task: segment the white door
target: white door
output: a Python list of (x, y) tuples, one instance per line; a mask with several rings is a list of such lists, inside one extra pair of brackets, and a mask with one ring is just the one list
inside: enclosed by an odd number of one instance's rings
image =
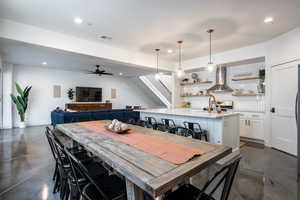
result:
[(272, 121), (272, 147), (291, 154), (297, 155), (297, 132), (295, 116), (295, 105), (297, 90), (298, 82), (298, 64), (296, 63), (283, 64), (285, 65), (277, 66), (272, 68), (271, 93), (271, 107), (274, 108), (271, 119)]

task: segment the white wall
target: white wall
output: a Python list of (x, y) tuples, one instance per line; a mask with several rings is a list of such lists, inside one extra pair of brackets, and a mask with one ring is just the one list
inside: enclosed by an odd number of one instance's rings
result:
[(2, 109), (3, 105), (3, 96), (2, 92), (3, 84), (3, 62), (1, 54), (0, 57), (0, 130), (3, 126), (3, 107)]
[[(263, 57), (266, 55), (265, 43), (260, 43), (258, 44), (257, 44), (241, 48), (227, 51), (215, 54), (212, 55), (212, 61), (217, 64), (224, 64), (232, 62), (247, 60), (249, 59)], [(205, 56), (203, 57), (199, 57), (194, 59), (183, 61), (182, 65), (185, 70), (188, 69), (192, 69), (206, 66), (209, 60), (209, 56)]]
[(3, 81), (2, 79), (3, 87), (3, 101), (2, 106), (3, 114), (2, 127), (5, 128), (12, 128), (13, 119), (12, 116), (12, 103), (10, 95), (12, 93), (13, 89), (13, 72), (14, 68), (13, 65), (9, 64), (4, 64), (3, 67)]
[[(93, 75), (89, 75), (79, 72), (56, 70), (44, 68), (23, 66), (14, 66), (14, 81), (19, 83), (21, 86), (32, 85), (33, 87), (30, 95), (28, 112), (26, 117), (29, 125), (33, 125), (50, 124), (50, 112), (57, 107), (64, 107), (65, 103), (70, 102), (66, 93), (69, 88), (75, 88), (76, 86), (97, 87), (101, 87), (103, 90), (103, 101), (107, 100), (111, 100), (114, 108), (125, 108), (125, 105), (140, 105), (147, 108), (164, 106), (154, 95), (153, 95), (142, 87), (137, 83), (138, 79), (133, 79), (114, 77), (100, 77)], [(62, 94), (61, 98), (53, 98), (53, 85), (61, 85), (62, 90), (61, 93)], [(117, 88), (117, 99), (110, 99), (110, 95), (111, 88)], [(15, 110), (13, 119), (14, 121), (14, 127), (20, 121)]]
[(282, 35), (271, 40), (266, 43), (266, 50), (267, 48), (266, 55), (266, 60), (267, 66), (271, 66), (290, 61), (297, 59), (300, 59), (300, 27), (297, 28)]
[[(271, 40), (266, 43), (266, 75), (267, 73), (266, 80), (266, 111), (267, 109), (265, 124), (266, 124), (265, 131), (266, 144), (271, 146), (271, 137), (272, 139), (271, 130), (271, 114), (269, 111), (271, 108), (271, 89), (272, 85), (271, 78), (271, 69), (274, 65), (278, 65), (295, 60), (300, 59), (300, 27), (295, 29), (275, 38)], [(294, 109), (294, 105), (290, 105), (293, 107)]]

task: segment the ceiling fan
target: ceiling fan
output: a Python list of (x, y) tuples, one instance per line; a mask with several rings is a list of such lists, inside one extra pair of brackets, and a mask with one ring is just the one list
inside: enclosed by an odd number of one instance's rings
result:
[(100, 65), (96, 65), (96, 67), (95, 71), (89, 71), (89, 74), (95, 74), (100, 76), (103, 75), (108, 75), (112, 76), (114, 74), (105, 72), (105, 70), (100, 70), (99, 67), (100, 69)]

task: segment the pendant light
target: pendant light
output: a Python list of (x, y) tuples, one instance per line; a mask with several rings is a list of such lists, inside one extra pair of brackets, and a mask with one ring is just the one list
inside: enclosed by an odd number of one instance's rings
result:
[(183, 76), (184, 74), (184, 70), (183, 70), (181, 65), (182, 59), (181, 46), (183, 42), (184, 41), (178, 40), (180, 41), (177, 41), (179, 49), (179, 60), (178, 64), (179, 66), (177, 70), (177, 77), (179, 77), (179, 78)]
[(155, 49), (156, 53), (156, 56), (157, 68), (155, 76), (155, 79), (158, 80), (160, 79), (160, 74), (158, 69), (159, 61), (159, 53), (160, 49)]
[(207, 67), (208, 71), (211, 72), (213, 71), (216, 65), (213, 63), (211, 57), (212, 57), (212, 53), (210, 52), (212, 52), (211, 48), (212, 50), (211, 46), (213, 45), (211, 45), (212, 41), (211, 43), (212, 34), (214, 31), (214, 29), (209, 29), (207, 32), (209, 33), (210, 43), (210, 50), (209, 52), (210, 56), (209, 61)]

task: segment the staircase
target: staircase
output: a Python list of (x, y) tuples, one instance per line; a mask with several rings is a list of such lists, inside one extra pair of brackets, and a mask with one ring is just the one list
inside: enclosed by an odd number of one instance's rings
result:
[(164, 103), (166, 107), (170, 108), (172, 103), (171, 102), (172, 97), (171, 88), (169, 88), (165, 81), (168, 81), (169, 78), (172, 78), (165, 75), (164, 74), (164, 79), (160, 80), (156, 80), (154, 77), (154, 75), (147, 75), (145, 76), (140, 76), (139, 78), (154, 94)]

